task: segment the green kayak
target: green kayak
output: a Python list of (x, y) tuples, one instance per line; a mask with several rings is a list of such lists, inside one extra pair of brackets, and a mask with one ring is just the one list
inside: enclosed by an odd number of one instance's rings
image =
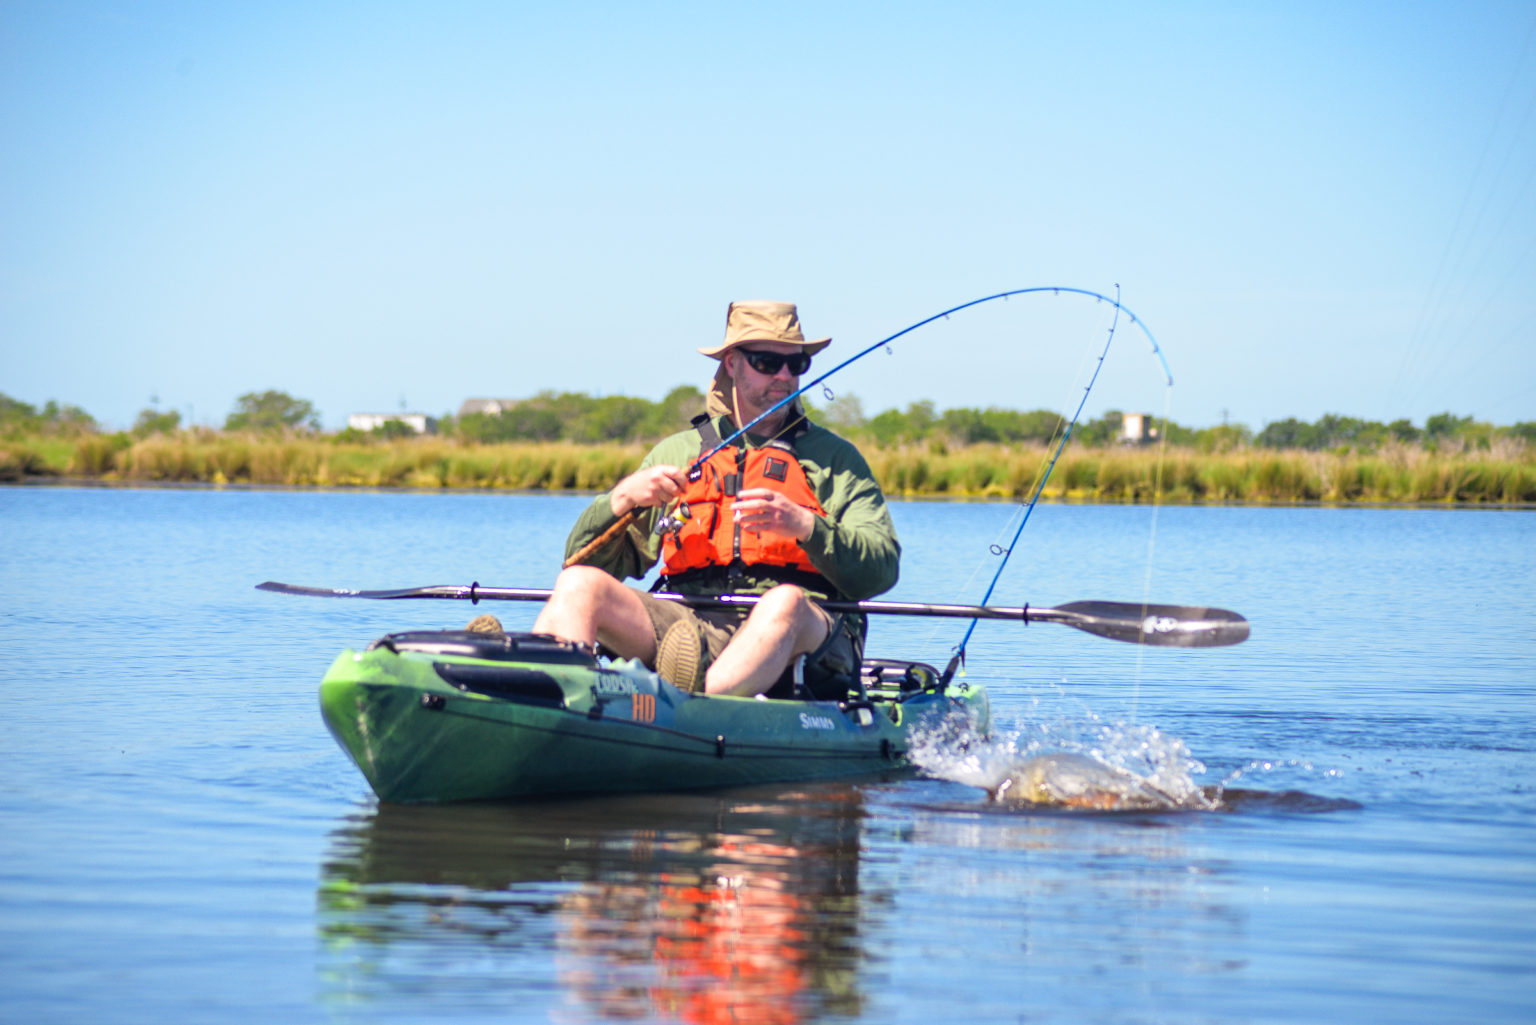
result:
[(319, 694), (325, 723), (383, 801), (405, 803), (496, 799), (563, 794), (673, 790), (849, 777), (904, 769), (915, 729), (962, 716), (984, 732), (990, 719), (986, 690), (960, 681), (945, 682), (934, 668), (922, 663), (867, 659), (857, 691), (841, 702), (707, 696), (679, 690), (637, 661), (600, 659), (578, 646), (535, 634), (499, 635), (446, 631), (390, 634), (361, 651), (343, 650), (323, 678)]

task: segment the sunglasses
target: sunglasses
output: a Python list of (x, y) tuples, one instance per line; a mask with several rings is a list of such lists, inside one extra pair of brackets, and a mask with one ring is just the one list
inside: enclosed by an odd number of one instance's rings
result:
[(766, 376), (775, 376), (786, 364), (792, 376), (799, 376), (809, 369), (811, 362), (811, 356), (803, 352), (785, 354), (740, 348), (738, 350), (754, 370)]

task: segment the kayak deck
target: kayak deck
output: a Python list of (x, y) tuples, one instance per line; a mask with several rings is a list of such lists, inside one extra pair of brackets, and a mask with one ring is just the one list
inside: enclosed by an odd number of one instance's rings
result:
[(684, 693), (635, 660), (602, 661), (578, 646), (536, 635), (516, 634), (501, 637), (448, 631), (390, 634), (363, 651), (343, 650), (322, 680), (320, 692), (323, 720), (383, 801), (407, 803), (492, 799), (562, 794), (671, 790), (836, 778), (905, 769), (912, 732), (920, 726), (959, 714), (985, 728), (989, 710), (985, 690), (962, 682), (942, 683), (936, 670), (922, 663), (869, 660), (863, 676), (863, 693), (841, 702), (729, 697)]

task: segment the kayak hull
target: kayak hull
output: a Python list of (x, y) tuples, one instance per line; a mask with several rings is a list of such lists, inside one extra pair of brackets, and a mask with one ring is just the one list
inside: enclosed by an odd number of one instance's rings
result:
[(676, 790), (836, 778), (904, 771), (914, 731), (957, 716), (985, 731), (989, 712), (985, 690), (962, 683), (941, 684), (933, 668), (914, 663), (888, 663), (865, 679), (875, 684), (855, 700), (832, 702), (706, 696), (682, 692), (636, 661), (601, 662), (573, 646), (531, 634), (495, 639), (453, 631), (390, 635), (364, 651), (342, 651), (321, 681), (320, 702), (325, 723), (383, 802), (409, 803), (505, 799), (548, 795)]

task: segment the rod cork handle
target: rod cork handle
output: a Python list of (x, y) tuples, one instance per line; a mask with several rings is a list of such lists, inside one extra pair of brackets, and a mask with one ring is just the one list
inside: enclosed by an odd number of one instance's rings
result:
[(563, 569), (582, 563), (595, 552), (611, 543), (632, 525), (639, 518), (640, 507), (636, 507), (627, 512), (601, 534), (569, 557), (562, 564)]

